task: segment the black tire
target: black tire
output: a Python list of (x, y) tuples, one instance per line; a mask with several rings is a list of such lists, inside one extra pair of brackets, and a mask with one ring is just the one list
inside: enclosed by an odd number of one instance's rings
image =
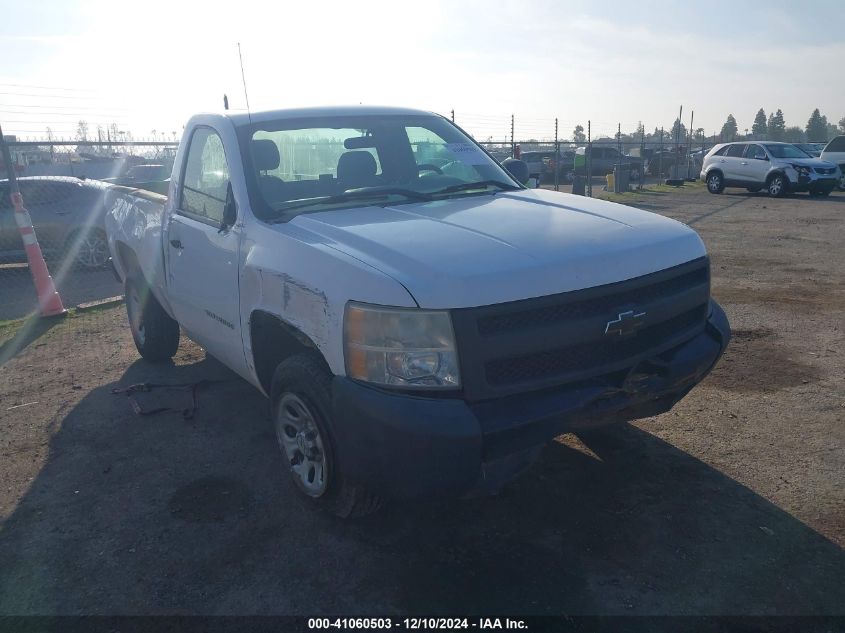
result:
[(710, 172), (707, 176), (706, 183), (708, 191), (713, 194), (721, 194), (724, 190), (725, 187), (724, 182), (724, 178), (720, 172)]
[[(321, 509), (343, 518), (360, 517), (377, 511), (383, 504), (383, 500), (362, 487), (348, 482), (337, 464), (335, 442), (332, 430), (332, 400), (331, 389), (332, 375), (320, 356), (312, 351), (289, 357), (277, 367), (273, 376), (271, 390), (272, 418), (283, 459), (287, 465), (294, 483), (306, 499)], [(293, 457), (289, 453), (291, 444), (296, 444), (306, 450), (297, 438), (313, 421), (318, 436), (304, 439), (313, 453), (307, 459), (301, 451), (293, 448)], [(308, 467), (308, 462), (321, 464), (320, 478), (317, 482)], [(298, 429), (290, 424), (296, 420), (307, 420), (295, 435), (290, 434)], [(289, 405), (295, 403), (295, 407), (305, 406), (292, 417)], [(303, 463), (306, 467), (297, 470)], [(283, 412), (282, 406), (289, 410)]]
[(776, 173), (769, 177), (766, 184), (766, 188), (769, 196), (775, 198), (784, 197), (788, 191), (788, 181), (784, 175)]
[(748, 187), (747, 190), (748, 192), (753, 193), (757, 193), (761, 191), (762, 189), (762, 187)]
[(131, 333), (139, 354), (146, 360), (152, 362), (160, 362), (170, 360), (177, 352), (180, 336), (179, 324), (167, 314), (152, 293), (144, 280), (133, 277), (128, 277), (125, 284), (125, 292), (127, 311)]

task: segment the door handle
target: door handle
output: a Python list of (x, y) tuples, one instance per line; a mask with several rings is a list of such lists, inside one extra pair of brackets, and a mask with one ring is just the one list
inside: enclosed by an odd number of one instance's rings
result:
[(180, 250), (184, 248), (180, 240), (178, 239), (171, 239), (170, 242), (171, 246), (175, 248)]

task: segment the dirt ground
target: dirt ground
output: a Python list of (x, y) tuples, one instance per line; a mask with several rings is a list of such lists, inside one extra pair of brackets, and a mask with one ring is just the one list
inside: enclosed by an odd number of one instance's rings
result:
[[(122, 307), (74, 316), (56, 324), (38, 324), (28, 332), (0, 328), (0, 454), (0, 614), (398, 614), (403, 613), (648, 614), (845, 614), (845, 369), (842, 316), (845, 308), (845, 193), (818, 201), (801, 194), (781, 201), (737, 191), (714, 197), (697, 186), (675, 191), (624, 195), (629, 203), (684, 221), (700, 232), (711, 253), (715, 295), (729, 315), (734, 332), (732, 344), (716, 371), (669, 414), (614, 428), (593, 439), (563, 436), (546, 448), (539, 463), (496, 497), (431, 503), (394, 503), (375, 516), (347, 522), (314, 511), (298, 497), (285, 472), (261, 395), (185, 339), (173, 364), (156, 368), (137, 359)], [(200, 409), (192, 421), (172, 413), (140, 418), (113, 388), (140, 382), (185, 383), (201, 379), (226, 380), (199, 392)], [(142, 403), (187, 402), (185, 393), (153, 392)]]

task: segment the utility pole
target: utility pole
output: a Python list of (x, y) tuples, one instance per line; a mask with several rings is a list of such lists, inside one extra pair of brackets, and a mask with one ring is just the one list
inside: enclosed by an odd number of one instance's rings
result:
[(558, 119), (556, 116), (555, 121), (555, 156), (553, 165), (555, 170), (554, 177), (554, 187), (555, 191), (559, 191), (560, 161), (560, 148), (558, 134)]
[(693, 135), (694, 111), (691, 111), (690, 127), (688, 131), (688, 138), (689, 140), (687, 146), (687, 178), (688, 180), (692, 178), (691, 174), (692, 168), (692, 160), (691, 151), (693, 140)]
[(511, 142), (511, 157), (515, 159), (515, 154), (514, 131), (514, 116), (512, 113), (511, 120), (510, 140)]
[(453, 108), (451, 111), (451, 120), (453, 124), (455, 121), (455, 111)]
[(587, 186), (587, 196), (592, 198), (592, 157), (591, 134), (591, 120), (588, 120), (588, 136), (586, 168)]

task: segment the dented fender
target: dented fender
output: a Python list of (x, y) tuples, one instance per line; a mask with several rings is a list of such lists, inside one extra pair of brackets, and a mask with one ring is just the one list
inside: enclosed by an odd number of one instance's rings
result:
[(261, 388), (254, 363), (250, 332), (252, 315), (258, 311), (273, 315), (305, 336), (323, 356), (334, 375), (345, 376), (343, 350), (343, 316), (347, 302), (356, 301), (404, 307), (418, 307), (413, 298), (401, 284), (384, 273), (338, 250), (326, 241), (290, 224), (268, 225), (253, 220), (243, 244), (240, 283), (241, 317), (246, 361), (254, 384)]

